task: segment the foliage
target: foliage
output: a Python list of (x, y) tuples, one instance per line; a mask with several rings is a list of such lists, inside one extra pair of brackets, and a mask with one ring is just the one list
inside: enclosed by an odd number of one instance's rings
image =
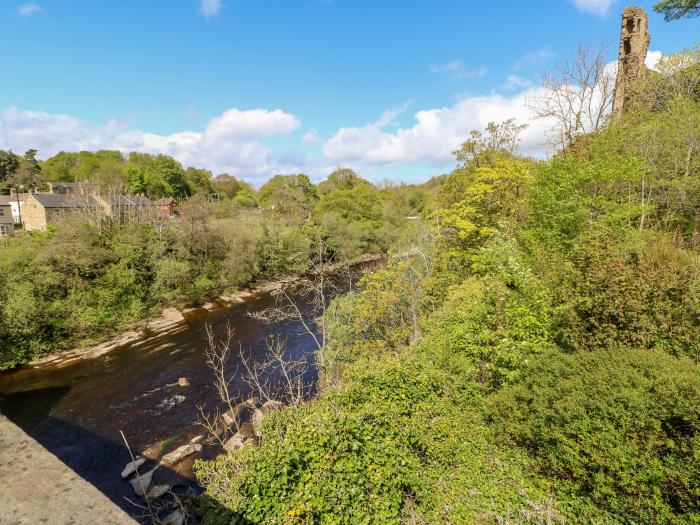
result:
[(697, 0), (662, 0), (653, 5), (655, 11), (663, 14), (666, 21), (674, 20), (687, 17), (695, 17), (700, 16), (700, 2)]
[(700, 465), (697, 460), (700, 453), (700, 373), (695, 364), (686, 359), (676, 359), (662, 352), (650, 350), (612, 349), (605, 351), (567, 355), (556, 352), (544, 354), (517, 384), (506, 388), (494, 397), (491, 419), (502, 441), (511, 442), (527, 451), (536, 459), (540, 470), (557, 481), (557, 491), (570, 518), (579, 522), (695, 523), (700, 519)]
[[(596, 120), (586, 135), (578, 126), (563, 139), (567, 147), (552, 159), (538, 162), (517, 157), (511, 149), (519, 131), (512, 121), (472, 134), (456, 152), (457, 168), (435, 185), (421, 187), (423, 220), (397, 234), (384, 267), (365, 275), (355, 290), (333, 302), (324, 319), (327, 353), (334, 355), (334, 367), (323, 370), (322, 391), (313, 401), (264, 418), (262, 444), (198, 463), (195, 471), (206, 486), (204, 516), (207, 523), (700, 523), (700, 411), (700, 339), (700, 262), (699, 255), (700, 107), (696, 79), (700, 55), (689, 51), (671, 58), (635, 94), (631, 110), (612, 120)], [(339, 175), (327, 184), (309, 220), (322, 229), (337, 253), (346, 251), (343, 241), (380, 244), (363, 225), (393, 224), (386, 210), (394, 206), (403, 211), (413, 189), (385, 184), (381, 190), (356, 181), (347, 172), (348, 188)]]

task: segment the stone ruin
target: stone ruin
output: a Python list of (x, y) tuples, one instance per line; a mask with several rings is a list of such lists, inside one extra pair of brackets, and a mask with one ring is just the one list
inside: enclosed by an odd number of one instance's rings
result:
[(649, 71), (645, 64), (648, 49), (650, 42), (650, 36), (648, 32), (648, 19), (644, 8), (633, 6), (623, 8), (616, 87), (613, 108), (613, 113), (620, 113), (631, 94), (633, 85), (646, 78)]

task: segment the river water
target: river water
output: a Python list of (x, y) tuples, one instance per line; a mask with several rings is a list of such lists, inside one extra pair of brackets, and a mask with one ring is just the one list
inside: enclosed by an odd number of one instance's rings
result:
[[(114, 350), (100, 357), (77, 362), (61, 368), (53, 367), (39, 369), (25, 368), (0, 374), (0, 411), (80, 475), (132, 515), (137, 515), (140, 511), (125, 498), (134, 499), (130, 486), (120, 478), (121, 469), (131, 460), (119, 431), (124, 433), (131, 449), (137, 452), (158, 441), (169, 439), (177, 446), (204, 432), (198, 424), (198, 406), (206, 405), (208, 409), (222, 408), (212, 384), (212, 373), (206, 365), (203, 353), (206, 346), (206, 326), (210, 325), (218, 336), (224, 336), (228, 325), (235, 330), (234, 345), (240, 345), (260, 359), (265, 355), (267, 337), (286, 338), (288, 356), (295, 359), (304, 356), (312, 360), (315, 347), (312, 339), (298, 322), (285, 321), (269, 325), (253, 318), (249, 314), (275, 305), (275, 292), (256, 293), (245, 302), (190, 318), (179, 332), (150, 337)], [(186, 483), (192, 479), (190, 458), (173, 474)], [(247, 387), (240, 377), (234, 377), (230, 390), (247, 393)], [(180, 377), (187, 378), (191, 386), (183, 388), (176, 385)], [(308, 315), (309, 307), (300, 296), (295, 300)], [(202, 457), (210, 457), (218, 451), (206, 446)], [(236, 371), (236, 359), (231, 358), (231, 375)], [(197, 490), (191, 481), (187, 490)], [(316, 378), (311, 375), (306, 379), (312, 383)], [(341, 287), (347, 290), (350, 282)]]

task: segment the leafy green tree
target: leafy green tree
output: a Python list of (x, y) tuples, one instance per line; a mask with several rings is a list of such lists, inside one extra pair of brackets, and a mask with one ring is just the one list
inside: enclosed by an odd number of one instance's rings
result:
[(270, 212), (282, 218), (286, 225), (302, 222), (308, 218), (318, 198), (316, 186), (312, 184), (307, 176), (303, 174), (295, 175), (276, 175), (261, 187), (258, 193), (258, 203)]
[(233, 198), (242, 188), (242, 184), (233, 176), (227, 173), (223, 173), (214, 177), (211, 181), (212, 186), (214, 191), (229, 198)]
[(11, 151), (0, 150), (0, 182), (4, 182), (13, 177), (20, 165), (18, 156)]
[(666, 21), (676, 20), (682, 18), (688, 18), (700, 16), (700, 0), (663, 0), (654, 4), (654, 10), (659, 13), (663, 14)]
[(351, 189), (358, 185), (367, 185), (371, 183), (359, 177), (355, 171), (349, 168), (338, 168), (329, 174), (327, 179), (318, 184), (318, 189), (321, 194), (329, 193), (336, 190), (344, 190)]
[(37, 188), (41, 183), (40, 175), (41, 173), (41, 167), (38, 160), (36, 159), (37, 151), (36, 149), (30, 149), (25, 152), (22, 161), (20, 171), (21, 180), (26, 184), (31, 187)]

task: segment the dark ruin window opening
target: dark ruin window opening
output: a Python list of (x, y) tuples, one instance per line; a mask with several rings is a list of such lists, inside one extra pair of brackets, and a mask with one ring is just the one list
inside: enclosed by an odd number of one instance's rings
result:
[(634, 30), (634, 19), (628, 19), (626, 22), (626, 29), (628, 33), (632, 33)]

